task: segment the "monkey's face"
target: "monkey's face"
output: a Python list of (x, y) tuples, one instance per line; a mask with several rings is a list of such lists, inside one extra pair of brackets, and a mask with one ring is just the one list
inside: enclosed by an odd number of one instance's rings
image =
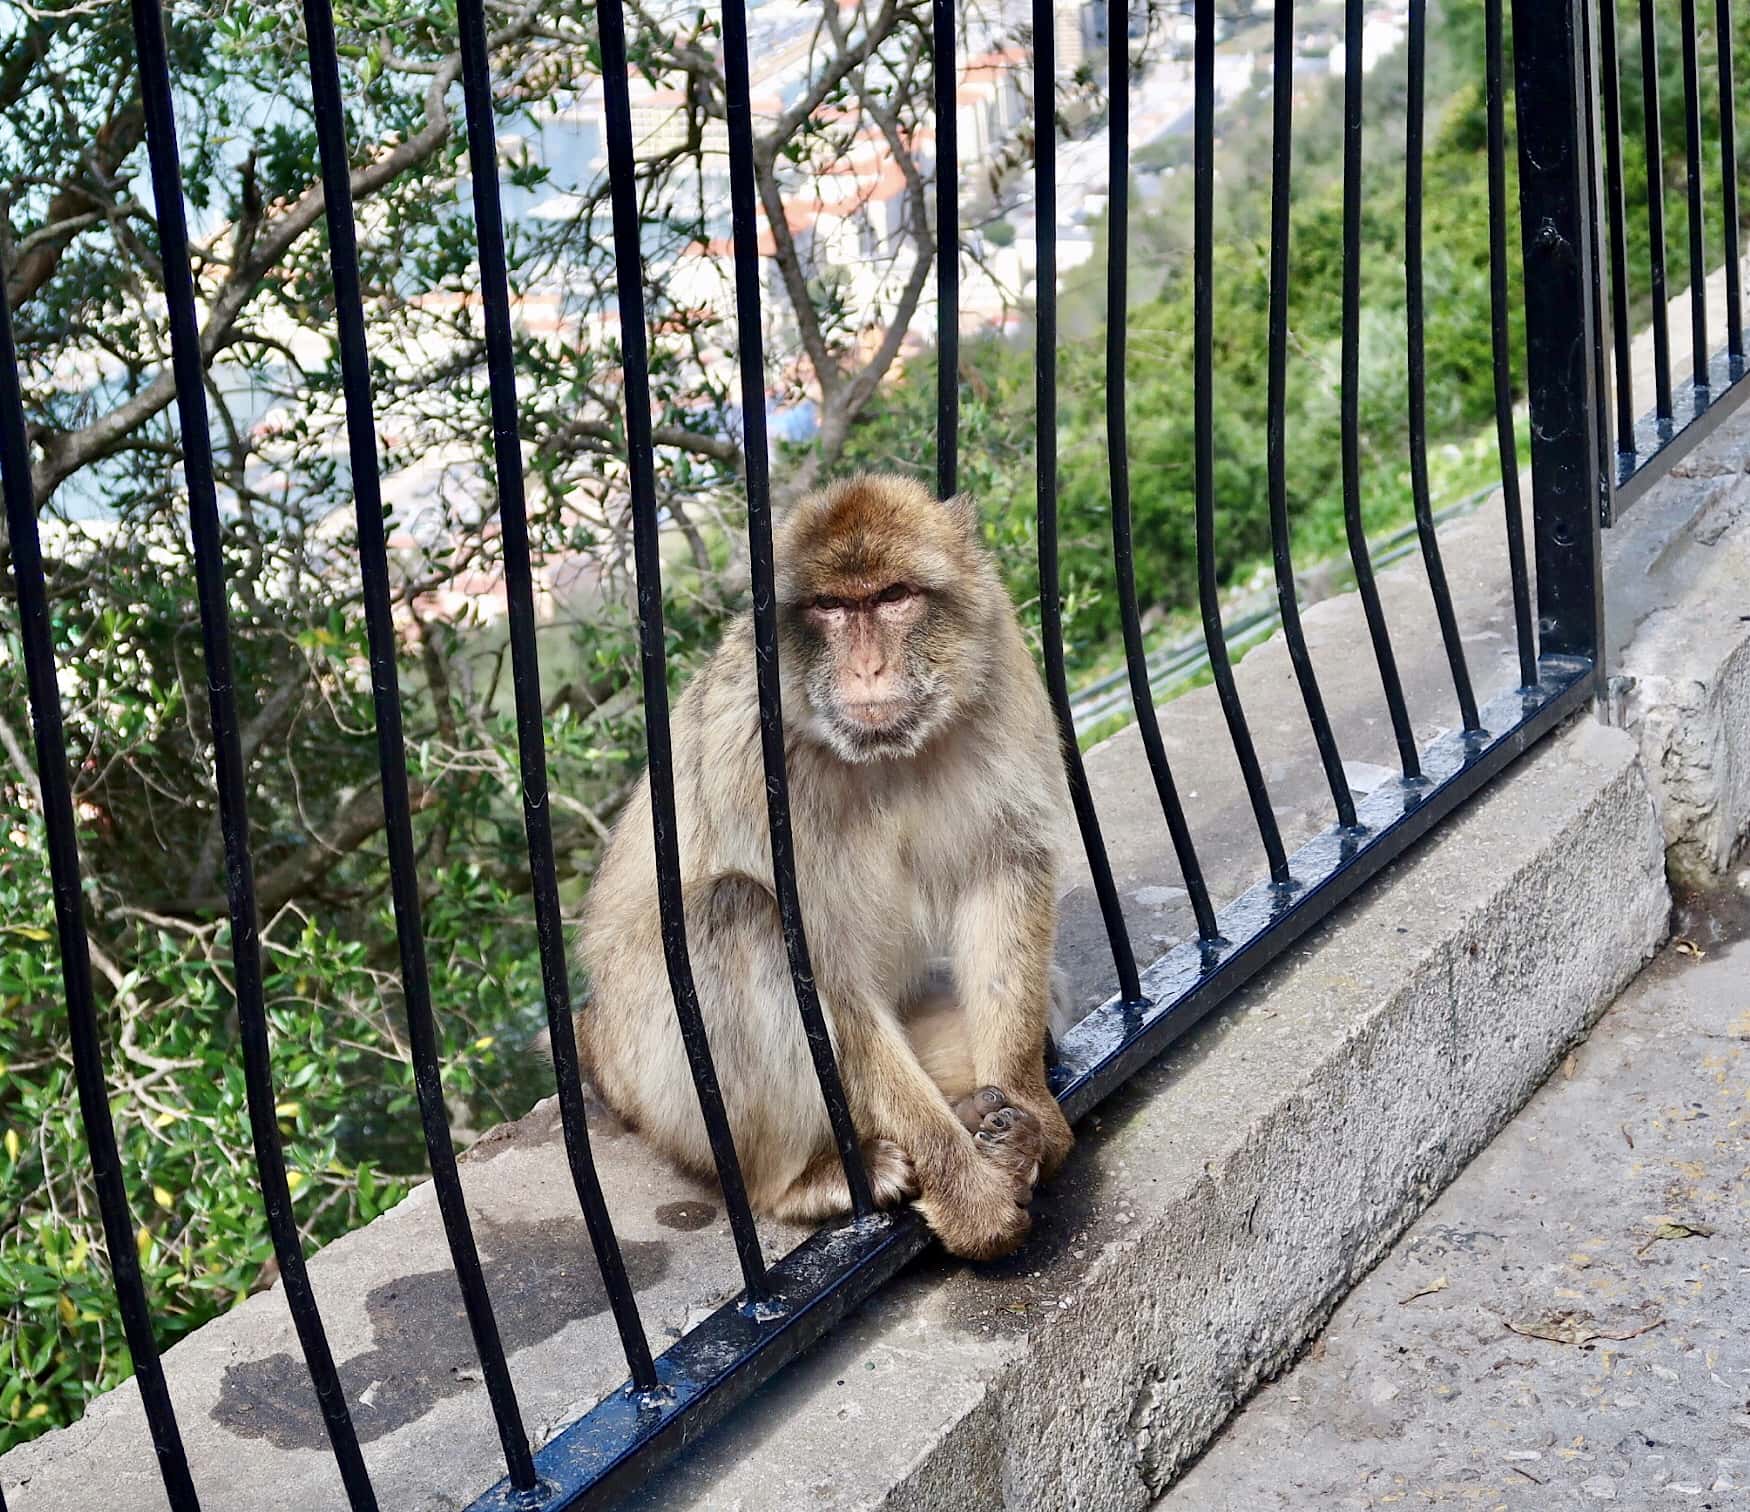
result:
[(800, 620), (807, 630), (811, 654), (805, 687), (818, 732), (845, 761), (860, 762), (915, 755), (942, 721), (944, 681), (927, 656), (927, 628), (931, 613), (928, 590), (901, 580), (858, 592), (865, 584), (839, 585), (851, 591), (816, 594), (800, 606)]
[(780, 538), (779, 562), (786, 651), (803, 695), (802, 725), (846, 762), (863, 763), (914, 757), (953, 720), (976, 684), (989, 649), (977, 602), (992, 590), (969, 503), (941, 504), (925, 489), (901, 479), (863, 478), (832, 487), (802, 504)]

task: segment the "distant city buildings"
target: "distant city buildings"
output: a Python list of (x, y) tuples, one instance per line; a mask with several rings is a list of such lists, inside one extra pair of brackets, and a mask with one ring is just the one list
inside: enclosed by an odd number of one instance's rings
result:
[[(816, 379), (807, 366), (777, 254), (787, 245), (817, 297), (828, 293), (846, 321), (834, 338), (872, 351), (918, 268), (908, 173), (878, 123), (847, 105), (816, 110), (815, 119), (843, 126), (813, 158), (780, 162), (781, 224), (758, 206), (769, 417), (775, 434), (804, 440), (818, 423)], [(1029, 164), (1034, 82), (1027, 38), (1031, 0), (998, 0), (969, 17), (961, 40), (955, 101), (962, 242), (961, 327), (968, 334), (1025, 324), (1035, 295), (1037, 222)], [(726, 126), (688, 97), (682, 77), (652, 80), (633, 70), (629, 80), (635, 149), (642, 162), (671, 155), (673, 198), (682, 215), (649, 222), (643, 244), (657, 342), (667, 321), (709, 310), (719, 324), (687, 353), (724, 392), (736, 392), (734, 298)], [(500, 143), (504, 164), (534, 163), (547, 171), (537, 187), (503, 186), (508, 217), (566, 223), (584, 212), (606, 172), (602, 90), (598, 80)], [(1194, 101), (1191, 55), (1195, 32), (1188, 3), (1151, 20), (1144, 0), (1125, 0), (1125, 40), (1132, 50), (1131, 146), (1189, 133)], [(820, 0), (766, 0), (749, 13), (754, 129), (764, 130), (802, 97), (821, 65)], [(1058, 267), (1060, 278), (1092, 257), (1108, 198), (1108, 143), (1104, 121), (1097, 117), (1059, 144)], [(560, 262), (542, 282), (517, 290), (516, 315), (524, 333), (606, 347), (619, 341), (618, 305)], [(1245, 18), (1220, 24), (1214, 68), (1217, 103), (1233, 107), (1269, 92), (1271, 0), (1253, 0)], [(385, 482), (410, 546), (428, 527), (441, 535), (446, 481), (472, 471), (476, 460), (464, 449), (432, 450)], [(1103, 84), (1112, 0), (1060, 0), (1055, 11), (1059, 82), (1066, 100), (1079, 70)], [(1403, 42), (1409, 0), (1378, 0), (1363, 20), (1362, 64), (1369, 71)], [(1316, 19), (1296, 35), (1296, 72), (1342, 73), (1346, 55), (1342, 38)], [(905, 143), (919, 175), (933, 187), (924, 211), (933, 218), (937, 136), (926, 107)], [(899, 361), (927, 352), (938, 320), (931, 279), (909, 318)], [(503, 603), (498, 588), (471, 582), (466, 590), (492, 619)], [(465, 296), (436, 292), (414, 302), (435, 307)], [(605, 213), (586, 232), (594, 242), (605, 233)], [(1160, 187), (1171, 167), (1138, 180)], [(694, 207), (699, 223), (685, 226), (686, 207)]]

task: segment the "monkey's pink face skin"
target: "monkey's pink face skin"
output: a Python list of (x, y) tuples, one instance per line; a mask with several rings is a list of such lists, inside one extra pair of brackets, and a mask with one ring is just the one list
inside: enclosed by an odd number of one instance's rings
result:
[(829, 743), (845, 760), (862, 761), (914, 754), (935, 724), (930, 711), (935, 697), (935, 679), (921, 674), (912, 643), (929, 614), (928, 596), (905, 582), (893, 582), (870, 591), (818, 594), (802, 604), (802, 618), (817, 639), (819, 650), (808, 680), (809, 695)]

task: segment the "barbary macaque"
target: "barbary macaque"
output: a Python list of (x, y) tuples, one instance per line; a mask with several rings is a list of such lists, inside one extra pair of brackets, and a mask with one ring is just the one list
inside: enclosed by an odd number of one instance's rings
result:
[[(968, 498), (941, 502), (917, 482), (863, 475), (804, 498), (777, 525), (775, 543), (789, 792), (800, 895), (815, 978), (877, 1201), (885, 1207), (913, 1199), (950, 1252), (983, 1259), (1010, 1252), (1027, 1233), (1033, 1183), (1065, 1159), (1073, 1134), (1046, 1085), (1044, 1047), (1052, 1001), (1058, 835), (1067, 797), (1053, 714)], [(850, 1211), (850, 1199), (796, 1007), (774, 888), (750, 618), (742, 615), (679, 699), (672, 720), (678, 839), (692, 971), (737, 1151), (756, 1210), (809, 1223)], [(608, 1106), (684, 1168), (708, 1178), (714, 1168), (673, 1005), (661, 942), (648, 776), (621, 815), (590, 892), (581, 945), (593, 995), (576, 1020), (581, 1059)]]

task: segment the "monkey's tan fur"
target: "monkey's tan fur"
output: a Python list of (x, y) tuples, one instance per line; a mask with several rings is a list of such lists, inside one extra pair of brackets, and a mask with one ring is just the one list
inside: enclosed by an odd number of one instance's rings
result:
[[(952, 1252), (984, 1258), (1010, 1251), (1027, 1231), (1031, 1175), (1060, 1163), (1073, 1138), (1044, 1082), (1043, 1043), (1050, 1006), (1058, 832), (1066, 797), (1053, 714), (968, 500), (941, 501), (909, 480), (862, 476), (806, 498), (780, 523), (776, 541), (787, 757), (798, 880), (815, 977), (880, 1202), (917, 1197), (926, 1218)], [(692, 970), (739, 1157), (756, 1208), (810, 1222), (850, 1207), (796, 1007), (773, 888), (750, 618), (741, 616), (679, 700), (672, 719), (678, 834)], [(647, 778), (622, 814), (589, 895), (582, 948), (594, 995), (577, 1020), (582, 1057), (607, 1103), (683, 1167), (710, 1174), (711, 1154), (676, 1020), (661, 943)], [(1039, 1122), (1025, 1184), (994, 1158), (1001, 1136), (971, 1134), (951, 1104), (990, 1084)], [(953, 984), (949, 996), (928, 984), (942, 962)]]

